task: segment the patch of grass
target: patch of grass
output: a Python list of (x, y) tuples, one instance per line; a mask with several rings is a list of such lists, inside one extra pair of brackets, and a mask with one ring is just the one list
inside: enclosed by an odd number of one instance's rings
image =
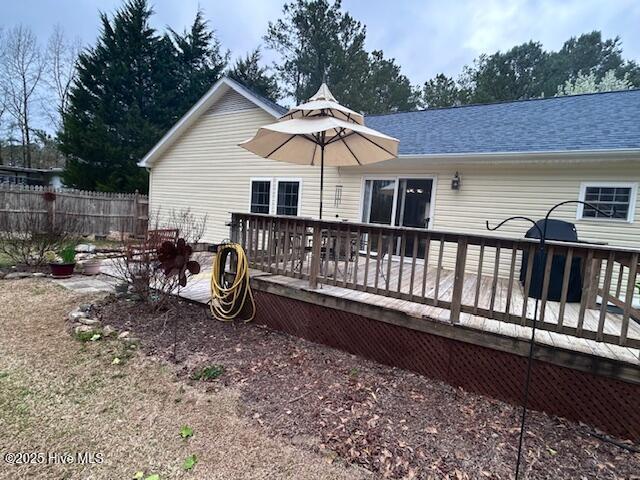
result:
[(197, 457), (194, 453), (185, 459), (185, 460), (183, 464), (183, 468), (185, 471), (189, 471), (193, 469), (197, 462)]
[(93, 329), (93, 330), (74, 333), (75, 338), (81, 342), (86, 343), (84, 342), (96, 341), (102, 338), (102, 333), (100, 329)]
[(215, 365), (206, 366), (193, 372), (190, 379), (201, 381), (209, 381), (214, 380), (221, 376), (224, 372), (224, 366), (217, 364), (213, 364)]
[(193, 429), (187, 425), (184, 425), (180, 430), (180, 434), (181, 438), (186, 439), (187, 439), (193, 436)]

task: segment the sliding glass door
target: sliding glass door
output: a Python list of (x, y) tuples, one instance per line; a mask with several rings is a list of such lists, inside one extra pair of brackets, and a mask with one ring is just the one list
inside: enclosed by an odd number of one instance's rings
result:
[[(363, 187), (362, 219), (363, 223), (370, 223), (427, 229), (431, 225), (431, 218), (434, 178), (427, 178), (395, 177), (396, 178), (365, 179)], [(407, 238), (405, 254), (411, 256), (413, 251), (413, 238)], [(418, 245), (418, 257), (424, 257), (424, 245)], [(372, 250), (377, 251), (375, 239), (372, 239)], [(396, 253), (399, 253), (399, 244), (396, 248)]]

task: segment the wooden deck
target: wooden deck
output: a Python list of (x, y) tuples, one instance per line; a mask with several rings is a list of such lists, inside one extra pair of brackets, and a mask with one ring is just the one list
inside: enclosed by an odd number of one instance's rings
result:
[[(384, 285), (378, 285), (381, 294), (342, 287), (340, 277), (344, 263), (338, 262), (336, 285), (321, 285), (315, 290), (309, 288), (308, 281), (304, 279), (270, 273), (259, 270), (251, 270), (252, 277), (264, 282), (280, 285), (303, 291), (312, 291), (320, 295), (350, 300), (364, 304), (373, 305), (405, 313), (411, 317), (423, 321), (451, 324), (450, 313), (448, 309), (384, 295), (388, 278), (390, 285), (397, 285), (399, 280), (401, 285), (406, 285), (404, 293), (410, 293), (412, 284), (409, 272), (413, 271), (416, 278), (422, 278), (424, 265), (416, 264), (415, 269), (403, 268), (400, 261), (392, 261), (390, 265), (385, 262)], [(551, 331), (538, 329), (535, 340), (540, 344), (622, 362), (628, 365), (640, 366), (640, 350)], [(475, 292), (479, 291), (478, 308), (491, 309), (492, 288), (496, 289), (493, 308), (497, 311), (506, 309), (509, 286), (509, 279), (499, 278), (493, 287), (493, 278), (466, 273), (464, 278), (463, 303), (474, 304)], [(531, 328), (463, 312), (455, 326), (464, 329), (469, 329), (527, 341), (531, 335)], [(187, 299), (206, 304), (210, 299), (210, 258), (202, 258), (201, 262), (205, 268), (179, 294)], [(443, 269), (439, 271), (429, 266), (426, 273), (425, 288), (427, 292), (438, 290), (436, 297), (445, 302), (451, 300), (454, 272)], [(515, 279), (512, 284), (509, 311), (520, 315), (524, 306), (523, 288)], [(610, 334), (619, 334), (622, 322), (622, 314), (607, 311), (605, 326)], [(580, 303), (566, 303), (563, 324), (575, 327), (578, 318)], [(598, 331), (600, 310), (587, 309), (583, 326), (585, 331)], [(557, 322), (560, 302), (547, 302), (545, 322)], [(629, 325), (628, 338), (640, 340), (640, 324), (632, 319)], [(362, 258), (357, 267), (352, 263), (346, 267), (356, 273), (363, 286), (365, 270)], [(423, 287), (414, 277), (413, 290), (417, 299)], [(529, 299), (527, 306), (528, 316), (533, 316), (535, 300)], [(326, 275), (330, 277), (333, 270), (332, 262), (328, 262)], [(378, 268), (374, 261), (370, 260), (369, 269)], [(367, 279), (367, 284), (373, 288), (372, 280)]]

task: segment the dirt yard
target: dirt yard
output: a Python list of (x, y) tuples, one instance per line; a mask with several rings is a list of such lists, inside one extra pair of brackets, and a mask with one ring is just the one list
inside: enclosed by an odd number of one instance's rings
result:
[[(367, 478), (362, 469), (345, 467), (342, 463), (332, 462), (307, 448), (292, 445), (287, 439), (268, 436), (266, 430), (241, 413), (244, 409), (240, 391), (232, 387), (208, 393), (202, 384), (191, 385), (176, 376), (173, 366), (160, 358), (137, 353), (126, 360), (120, 340), (104, 340), (82, 343), (70, 336), (64, 329), (64, 321), (68, 310), (91, 298), (77, 296), (45, 280), (0, 281), (0, 454), (0, 479), (131, 479), (140, 471), (147, 478), (157, 474), (160, 479), (244, 479), (249, 478), (334, 479)], [(18, 452), (44, 453), (50, 464), (12, 465), (3, 462), (5, 454)], [(62, 453), (86, 452), (102, 455), (102, 464), (61, 464)], [(184, 460), (194, 454), (198, 461), (189, 473), (183, 469)], [(184, 425), (194, 430), (192, 438), (182, 439), (179, 433)], [(120, 364), (112, 364), (115, 357), (121, 358)]]
[[(131, 331), (142, 340), (142, 350), (154, 358), (172, 358), (174, 312), (179, 314), (178, 354), (179, 374), (186, 381), (205, 366), (222, 365), (225, 373), (208, 385), (211, 392), (222, 392), (229, 388), (238, 391), (244, 417), (276, 439), (285, 439), (292, 443), (373, 472), (374, 477), (453, 479), (482, 478), (513, 479), (521, 409), (501, 402), (469, 393), (409, 372), (384, 366), (358, 357), (249, 324), (231, 325), (212, 320), (206, 308), (185, 302), (174, 304), (172, 313), (147, 315), (133, 302), (114, 301), (103, 306), (98, 314), (103, 323)], [(619, 479), (640, 478), (640, 455), (602, 441), (592, 435), (594, 429), (533, 411), (529, 417), (524, 470), (529, 479)]]
[[(81, 342), (65, 332), (64, 321), (69, 309), (93, 299), (68, 292), (43, 279), (0, 282), (0, 407), (0, 452), (99, 452), (105, 460), (100, 464), (1, 465), (0, 478), (130, 479), (141, 471), (144, 479), (157, 473), (160, 479), (337, 478), (513, 479), (520, 410), (504, 403), (471, 394), (425, 378), (252, 325), (228, 325), (212, 320), (204, 307), (176, 301), (168, 313), (150, 314), (131, 301), (113, 299), (92, 313), (104, 322), (141, 340), (139, 351), (127, 349), (120, 339)], [(590, 428), (533, 411), (526, 440), (525, 473), (529, 479), (639, 479), (640, 455), (597, 439)], [(172, 364), (174, 318), (179, 318), (178, 365)], [(184, 461), (195, 453), (197, 462), (190, 472), (184, 470)], [(193, 428), (193, 436), (185, 440), (178, 435), (182, 426)], [(203, 372), (215, 372), (209, 382), (193, 378), (208, 376)]]

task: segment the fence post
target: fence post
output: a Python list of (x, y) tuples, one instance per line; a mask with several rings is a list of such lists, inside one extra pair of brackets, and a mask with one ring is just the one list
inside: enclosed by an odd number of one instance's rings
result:
[(134, 237), (138, 237), (139, 233), (138, 211), (139, 211), (138, 204), (139, 206), (139, 192), (136, 188), (133, 198), (133, 224), (132, 228), (133, 232), (132, 232)]
[(464, 276), (467, 252), (467, 247), (468, 241), (466, 237), (462, 237), (458, 239), (453, 289), (452, 295), (450, 319), (451, 323), (459, 323), (464, 282)]
[(318, 222), (314, 222), (313, 226), (312, 245), (312, 253), (309, 274), (309, 285), (311, 289), (316, 289), (318, 284), (318, 276), (320, 268), (321, 258), (321, 243), (322, 239), (321, 234), (321, 224)]

